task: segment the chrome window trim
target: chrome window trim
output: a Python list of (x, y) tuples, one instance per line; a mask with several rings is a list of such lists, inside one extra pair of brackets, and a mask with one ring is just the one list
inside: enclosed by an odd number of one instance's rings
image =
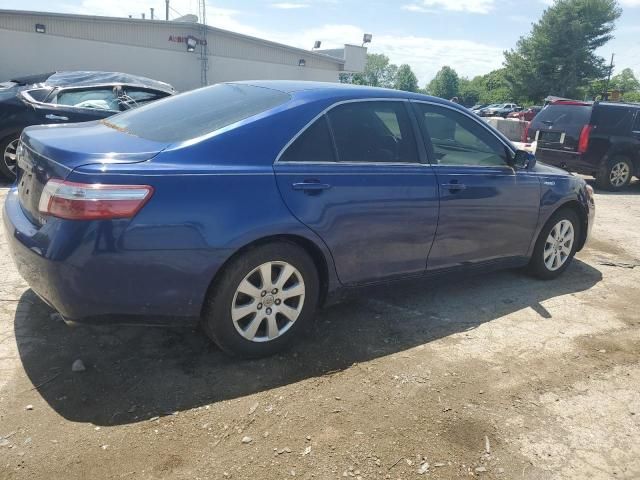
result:
[[(274, 166), (278, 164), (287, 165), (341, 165), (354, 166), (363, 165), (370, 166), (374, 165), (391, 166), (432, 166), (428, 164), (420, 162), (419, 154), (416, 162), (342, 162), (337, 160), (334, 162), (323, 162), (313, 161), (307, 162), (303, 161), (285, 162), (280, 162), (280, 158), (289, 147), (313, 124), (324, 115), (334, 108), (343, 104), (367, 102), (377, 102), (384, 101), (386, 102), (409, 103), (409, 99), (403, 98), (375, 97), (370, 98), (362, 98), (342, 100), (332, 104), (323, 110), (298, 131), (285, 145), (280, 151), (273, 163)], [(417, 150), (418, 145), (416, 143), (416, 153), (420, 153)], [(419, 140), (415, 137), (414, 142)]]

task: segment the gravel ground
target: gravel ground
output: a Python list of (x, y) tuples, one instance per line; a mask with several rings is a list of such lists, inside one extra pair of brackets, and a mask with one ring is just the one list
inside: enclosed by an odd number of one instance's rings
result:
[[(640, 270), (640, 183), (623, 194), (597, 194), (597, 220), (591, 242), (561, 279), (542, 283), (514, 270), (437, 285), (415, 282), (377, 290), (318, 313), (315, 330), (287, 354), (259, 361), (229, 360), (195, 330), (135, 327), (71, 328), (55, 318), (19, 278), (7, 253), (6, 241), (0, 232), (0, 479), (166, 478), (177, 479), (389, 478), (393, 479), (470, 477), (515, 479), (640, 478)], [(72, 373), (73, 362), (81, 358), (87, 370)], [(8, 190), (0, 186), (0, 201)]]

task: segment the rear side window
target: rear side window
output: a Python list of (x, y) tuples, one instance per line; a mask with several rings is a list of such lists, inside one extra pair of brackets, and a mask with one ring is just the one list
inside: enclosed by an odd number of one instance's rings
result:
[(623, 106), (618, 106), (602, 105), (594, 108), (592, 123), (598, 127), (599, 132), (624, 133), (628, 133), (629, 127), (632, 123), (634, 110), (631, 108)]
[(419, 161), (411, 123), (404, 103), (391, 101), (365, 101), (342, 104), (329, 111), (328, 116), (334, 136), (340, 162), (356, 163), (363, 162), (388, 163), (415, 163)]
[(335, 157), (333, 145), (326, 117), (323, 115), (309, 127), (290, 145), (278, 161), (285, 162), (335, 162)]
[(288, 94), (273, 89), (237, 84), (220, 84), (173, 96), (120, 114), (103, 121), (108, 126), (142, 138), (160, 142), (181, 142), (207, 134), (285, 103), (290, 99)]
[(585, 125), (590, 123), (592, 107), (588, 105), (552, 105), (547, 106), (536, 115), (535, 120), (536, 124), (538, 124), (537, 128), (550, 128), (554, 130), (561, 130), (569, 128), (581, 128)]
[(634, 121), (633, 132), (636, 133), (640, 133), (640, 111), (639, 109), (636, 113), (635, 122)]

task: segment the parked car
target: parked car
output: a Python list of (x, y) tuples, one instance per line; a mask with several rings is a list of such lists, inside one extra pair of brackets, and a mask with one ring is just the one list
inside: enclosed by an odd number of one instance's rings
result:
[(438, 277), (445, 274), (523, 266), (542, 279), (559, 277), (585, 243), (594, 218), (593, 192), (583, 179), (538, 162), (462, 106), (437, 98), (402, 91), (311, 82), (265, 81), (221, 84), (177, 95), (101, 121), (47, 128), (42, 126), (25, 128), (18, 149), (18, 183), (7, 193), (4, 214), (5, 237), (16, 265), (33, 290), (68, 320), (104, 322), (141, 316), (200, 318), (207, 334), (226, 352), (251, 357), (276, 353), (309, 323), (316, 308), (342, 291), (403, 278)]
[(468, 109), (477, 114), (477, 112), (486, 107), (490, 105), (487, 104), (477, 104), (473, 106)]
[(533, 120), (526, 135), (528, 141), (537, 140), (537, 157), (546, 162), (577, 173), (594, 176), (598, 187), (609, 190), (620, 190), (629, 184), (633, 175), (640, 176), (640, 105), (632, 104), (597, 102), (563, 101), (554, 102), (546, 106)]
[(489, 117), (493, 117), (497, 116), (505, 118), (507, 117), (507, 115), (513, 112), (519, 111), (523, 108), (515, 104), (511, 103), (505, 103), (492, 106), (486, 108), (481, 111), (480, 116)]
[(501, 104), (490, 104), (488, 105), (487, 105), (477, 109), (472, 109), (472, 111), (476, 114), (480, 116), (483, 116), (484, 111), (488, 109), (495, 108), (499, 107)]
[(530, 107), (526, 107), (519, 111), (515, 111), (508, 114), (506, 118), (515, 118), (524, 121), (532, 121), (535, 116), (542, 110), (542, 106), (534, 106)]
[(15, 179), (15, 165), (17, 144), (21, 131), (27, 126), (41, 124), (52, 124), (87, 121), (104, 118), (125, 110), (174, 94), (176, 90), (170, 85), (162, 82), (128, 74), (112, 72), (78, 71), (67, 71), (41, 74), (17, 78), (0, 84), (0, 150), (2, 157), (0, 164), (0, 174), (11, 180)]

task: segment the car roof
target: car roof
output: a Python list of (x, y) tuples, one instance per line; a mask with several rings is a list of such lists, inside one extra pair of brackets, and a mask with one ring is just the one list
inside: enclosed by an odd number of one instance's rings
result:
[(92, 71), (61, 71), (14, 78), (10, 81), (23, 85), (30, 85), (41, 84), (44, 86), (61, 87), (78, 86), (94, 86), (108, 84), (123, 84), (150, 88), (170, 93), (175, 93), (175, 89), (170, 84), (163, 82), (136, 75), (118, 72)]
[(339, 83), (306, 81), (268, 80), (261, 80), (259, 81), (248, 81), (228, 82), (232, 84), (239, 84), (273, 89), (290, 95), (294, 97), (303, 97), (307, 99), (311, 99), (315, 97), (328, 99), (333, 98), (342, 98), (347, 97), (355, 99), (362, 98), (387, 98), (410, 99), (427, 101), (444, 104), (455, 107), (460, 110), (465, 111), (467, 110), (460, 105), (441, 98), (423, 94), (393, 89)]

